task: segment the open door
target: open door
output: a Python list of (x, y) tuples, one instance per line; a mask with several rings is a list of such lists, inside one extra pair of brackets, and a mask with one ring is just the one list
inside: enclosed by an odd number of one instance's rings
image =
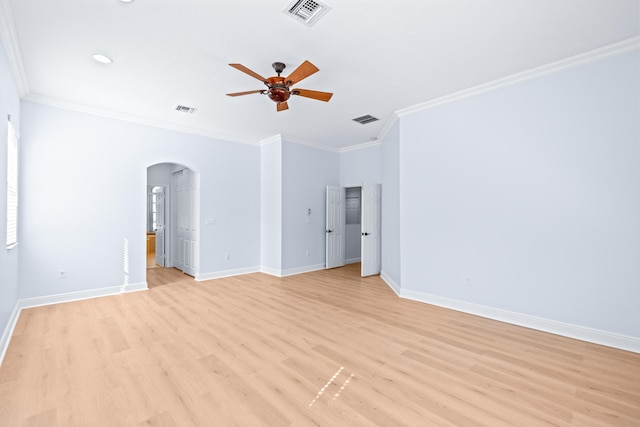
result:
[(155, 187), (153, 191), (155, 196), (156, 221), (155, 240), (155, 261), (157, 265), (164, 267), (165, 265), (165, 196), (163, 187)]
[(173, 266), (194, 277), (197, 273), (198, 263), (197, 240), (198, 234), (197, 203), (197, 185), (195, 173), (189, 169), (185, 168), (172, 174), (173, 248)]
[(362, 250), (361, 257), (361, 277), (380, 274), (381, 270), (381, 184), (373, 184), (363, 183), (362, 188), (362, 196), (361, 225), (362, 229), (361, 238), (361, 246)]
[(326, 269), (345, 266), (345, 246), (346, 240), (345, 229), (346, 219), (345, 214), (346, 210), (346, 193), (345, 188), (336, 186), (327, 186), (326, 195)]

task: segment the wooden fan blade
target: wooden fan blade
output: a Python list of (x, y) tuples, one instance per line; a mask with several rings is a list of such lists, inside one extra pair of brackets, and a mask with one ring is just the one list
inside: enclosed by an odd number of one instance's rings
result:
[(318, 100), (322, 101), (327, 102), (332, 98), (333, 93), (324, 92), (311, 90), (299, 89), (295, 89), (291, 90), (292, 95), (297, 95)]
[(249, 91), (233, 93), (225, 94), (228, 96), (232, 96), (232, 97), (245, 95), (264, 92), (264, 90), (251, 90), (253, 91)]
[(308, 61), (305, 60), (302, 64), (291, 73), (285, 80), (287, 86), (290, 86), (319, 71), (317, 67)]
[(288, 105), (286, 101), (284, 102), (277, 103), (277, 110), (278, 112), (283, 111), (288, 109)]
[(229, 64), (230, 66), (251, 76), (265, 83), (267, 82), (267, 79), (258, 74), (251, 70), (241, 64)]

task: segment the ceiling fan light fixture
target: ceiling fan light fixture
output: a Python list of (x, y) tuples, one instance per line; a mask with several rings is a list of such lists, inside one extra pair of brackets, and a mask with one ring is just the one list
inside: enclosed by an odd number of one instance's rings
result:
[(332, 93), (305, 89), (291, 88), (291, 86), (312, 75), (320, 70), (309, 61), (306, 60), (286, 77), (282, 77), (281, 74), (287, 66), (281, 62), (274, 62), (272, 66), (278, 75), (267, 78), (260, 75), (241, 64), (235, 63), (228, 64), (232, 67), (260, 81), (266, 85), (268, 89), (264, 90), (253, 90), (241, 92), (228, 93), (225, 95), (233, 97), (259, 93), (268, 95), (269, 98), (277, 104), (277, 111), (283, 111), (288, 109), (287, 101), (292, 95), (296, 95), (321, 101), (328, 102), (333, 95)]

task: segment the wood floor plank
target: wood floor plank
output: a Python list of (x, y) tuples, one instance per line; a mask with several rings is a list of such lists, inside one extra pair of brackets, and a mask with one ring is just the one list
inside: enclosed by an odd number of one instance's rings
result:
[(358, 264), (340, 268), (281, 278), (259, 273), (201, 282), (172, 269), (154, 268), (148, 273), (149, 291), (22, 310), (0, 372), (0, 426), (38, 425), (61, 426), (371, 426), (640, 426), (640, 355), (398, 298), (379, 277), (359, 278)]

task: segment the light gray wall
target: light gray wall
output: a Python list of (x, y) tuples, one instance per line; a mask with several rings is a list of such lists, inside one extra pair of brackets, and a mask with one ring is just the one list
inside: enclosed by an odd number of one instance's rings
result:
[[(3, 45), (0, 42), (0, 142), (0, 201), (0, 239), (2, 246), (0, 250), (0, 338), (8, 325), (9, 319), (18, 299), (18, 267), (22, 241), (22, 222), (20, 216), (18, 220), (18, 237), (19, 245), (10, 250), (6, 250), (7, 196), (7, 174), (6, 170), (7, 160), (7, 116), (11, 114), (11, 120), (14, 127), (19, 133), (21, 129), (20, 99), (16, 85), (14, 81)], [(22, 157), (21, 142), (19, 142), (19, 173), (23, 173), (24, 163)], [(21, 178), (19, 177), (19, 216), (22, 209), (20, 198), (24, 192), (22, 187)]]
[(382, 147), (381, 143), (367, 146), (361, 148), (351, 149), (340, 153), (340, 185), (346, 187), (361, 186), (363, 182), (372, 183), (382, 183), (382, 157), (381, 159)]
[(282, 267), (282, 143), (281, 138), (261, 146), (261, 169), (260, 173), (261, 181), (261, 227), (260, 231), (261, 239), (261, 267), (268, 273), (279, 275)]
[[(31, 103), (22, 102), (23, 132), (22, 138), (23, 160), (29, 166), (23, 169), (22, 181), (21, 218), (20, 297), (31, 297), (123, 285), (123, 262), (128, 259), (128, 283), (143, 283), (146, 276), (145, 247), (147, 167), (159, 163), (178, 163), (199, 172), (201, 192), (199, 214), (201, 222), (206, 218), (215, 218), (215, 225), (200, 224), (200, 275), (244, 268), (257, 268), (260, 263), (260, 149), (256, 147), (160, 129)], [(57, 279), (58, 269), (66, 269), (67, 279)], [(228, 251), (230, 259), (224, 260)]]
[(401, 249), (400, 228), (401, 224), (400, 213), (400, 129), (400, 125), (397, 120), (384, 137), (381, 148), (382, 199), (381, 219), (382, 223), (381, 248), (381, 258), (382, 264), (381, 273), (398, 287), (402, 287), (401, 274)]
[[(640, 337), (640, 131), (640, 55), (636, 51), (440, 106), (400, 118), (400, 162), (389, 159), (385, 172), (399, 164), (402, 277), (402, 288), (633, 337)], [(385, 233), (389, 234), (387, 209), (383, 213)], [(391, 141), (384, 141), (391, 150)], [(384, 201), (389, 201), (388, 189)], [(390, 184), (386, 173), (385, 184)]]
[[(340, 153), (340, 185), (344, 187), (360, 187), (364, 182), (371, 183), (382, 183), (382, 144), (378, 143), (347, 150)], [(361, 257), (361, 226), (347, 224), (346, 229), (346, 246), (345, 251), (347, 260), (358, 259)]]
[[(289, 142), (285, 140), (282, 144), (282, 254), (282, 267), (283, 271), (311, 266), (323, 265), (325, 261), (325, 213), (326, 185), (339, 185), (339, 157), (338, 153)], [(307, 209), (311, 209), (311, 216), (307, 216)]]
[(155, 186), (169, 187), (171, 183), (172, 169), (172, 163), (160, 163), (162, 164), (151, 165), (147, 170), (147, 184), (152, 187)]

